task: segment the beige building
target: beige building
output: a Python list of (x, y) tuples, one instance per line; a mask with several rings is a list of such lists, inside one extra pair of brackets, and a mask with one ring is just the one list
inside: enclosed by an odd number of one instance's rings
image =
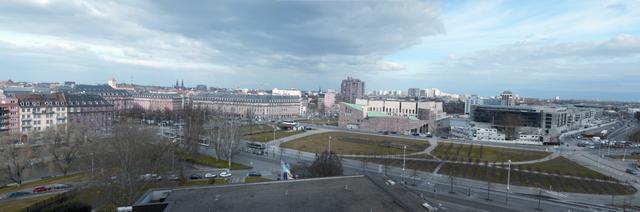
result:
[(446, 113), (443, 112), (443, 106), (442, 102), (426, 101), (422, 102), (420, 101), (410, 101), (388, 100), (376, 100), (360, 99), (356, 99), (356, 104), (361, 105), (365, 111), (381, 112), (386, 114), (390, 116), (413, 117), (419, 117), (420, 109), (428, 110), (432, 113), (430, 118), (436, 120), (441, 119), (446, 117)]
[(133, 97), (133, 103), (134, 107), (138, 107), (144, 110), (153, 111), (170, 111), (179, 110), (183, 109), (183, 98), (176, 94), (134, 94)]
[(443, 110), (441, 102), (423, 102), (409, 101), (387, 100), (378, 100), (356, 99), (356, 104), (341, 103), (338, 124), (340, 127), (378, 131), (389, 131), (401, 133), (421, 133), (434, 132), (437, 126), (436, 121), (446, 117), (446, 113)]
[(60, 124), (67, 124), (67, 110), (63, 93), (55, 93), (53, 94), (15, 94), (20, 108), (20, 132), (24, 133), (28, 133), (36, 131), (42, 131)]
[(300, 112), (301, 101), (299, 97), (295, 96), (252, 95), (235, 94), (203, 94), (192, 97), (192, 101), (195, 106), (212, 110), (219, 110), (225, 113), (236, 115), (241, 118), (246, 118), (249, 116), (260, 119), (283, 119), (292, 118), (298, 116)]

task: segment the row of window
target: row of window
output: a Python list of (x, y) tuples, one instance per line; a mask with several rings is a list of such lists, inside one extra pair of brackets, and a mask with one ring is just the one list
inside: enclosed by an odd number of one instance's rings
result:
[(54, 111), (52, 110), (59, 111), (64, 111), (67, 109), (64, 107), (46, 108), (43, 108), (37, 107), (39, 108), (33, 108), (33, 110), (30, 108), (22, 108), (21, 111), (24, 112), (33, 112), (50, 111)]

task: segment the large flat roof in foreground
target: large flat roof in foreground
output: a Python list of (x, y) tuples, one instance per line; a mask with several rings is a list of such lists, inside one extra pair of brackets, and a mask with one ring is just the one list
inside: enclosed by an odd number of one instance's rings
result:
[(382, 177), (351, 176), (347, 177), (320, 178), (299, 180), (244, 184), (173, 189), (167, 197), (164, 202), (168, 204), (164, 211), (408, 211), (420, 210), (421, 201), (414, 193), (399, 189), (406, 189), (399, 184), (393, 185), (386, 185)]

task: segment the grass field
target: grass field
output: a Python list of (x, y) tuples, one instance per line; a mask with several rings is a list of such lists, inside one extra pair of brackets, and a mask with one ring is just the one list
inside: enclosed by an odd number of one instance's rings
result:
[(543, 158), (551, 154), (546, 152), (521, 150), (515, 149), (491, 147), (487, 147), (482, 145), (446, 143), (441, 143), (436, 147), (432, 153), (432, 155), (436, 156), (443, 160), (464, 161), (478, 161), (482, 162), (486, 161), (491, 162), (505, 162), (509, 160), (514, 161), (529, 161)]
[[(511, 170), (511, 184), (523, 186), (537, 187), (553, 191), (598, 194), (618, 195), (631, 194), (637, 191), (629, 185), (614, 183), (604, 182), (599, 182), (590, 180), (578, 179), (534, 173), (529, 173), (521, 171), (517, 171)], [(444, 165), (439, 171), (439, 173), (447, 175), (504, 184), (507, 183), (508, 170), (495, 167), (489, 167), (481, 165), (449, 164)]]
[[(530, 165), (516, 165), (512, 166), (511, 177), (511, 183), (514, 185), (537, 187), (555, 191), (567, 192), (616, 195), (631, 194), (637, 191), (633, 187), (623, 184), (604, 182), (599, 182), (588, 179), (578, 179), (521, 171), (515, 169), (535, 171), (537, 169), (544, 172), (555, 174), (560, 170), (574, 170), (572, 171), (559, 172), (563, 174), (584, 177), (592, 177), (596, 179), (602, 175), (592, 170), (574, 163), (567, 159), (560, 157), (550, 161)], [(438, 173), (456, 177), (507, 184), (508, 169), (490, 166), (485, 166), (484, 163), (478, 164), (461, 164), (445, 163), (441, 168)], [(439, 163), (437, 162), (406, 160), (405, 168), (409, 169), (406, 173), (409, 177), (414, 174), (413, 170), (417, 170), (425, 172), (433, 172)], [(383, 168), (389, 166), (398, 167), (402, 167), (402, 159), (370, 158), (347, 158), (350, 159), (364, 161), (363, 163), (374, 163), (384, 165)]]
[(243, 125), (240, 130), (242, 135), (247, 135), (260, 133), (267, 132), (271, 132), (273, 131), (273, 127), (269, 125), (263, 124), (251, 124), (247, 125)]
[[(640, 160), (640, 155), (626, 155), (625, 157), (624, 155), (625, 160)], [(623, 155), (611, 155), (613, 156), (608, 156), (615, 159), (621, 159), (623, 158)]]
[(61, 176), (44, 179), (27, 183), (24, 183), (18, 187), (19, 186), (11, 186), (0, 188), (0, 194), (4, 194), (6, 193), (18, 191), (20, 190), (34, 188), (39, 186), (60, 183), (75, 182), (83, 180), (86, 176), (85, 175), (81, 173), (76, 173), (78, 174), (72, 174), (65, 176)]
[(273, 180), (271, 180), (266, 178), (260, 177), (252, 177), (250, 176), (245, 178), (245, 183), (249, 183), (262, 182), (268, 182)]
[[(251, 141), (260, 142), (268, 142), (272, 140), (274, 140), (274, 135), (273, 131), (268, 131), (270, 132), (266, 132), (242, 136), (242, 139)], [(302, 133), (302, 131), (276, 131), (275, 135), (275, 139), (278, 139), (290, 136), (297, 134)]]
[(356, 155), (377, 155), (398, 154), (402, 154), (403, 150), (403, 145), (407, 146), (406, 152), (410, 153), (422, 151), (428, 147), (429, 143), (423, 140), (418, 140), (399, 138), (384, 136), (369, 135), (356, 133), (340, 132), (329, 132), (311, 135), (282, 144), (282, 147), (309, 152), (318, 153), (327, 150), (328, 146), (329, 137), (331, 137), (331, 150), (339, 154)]
[(324, 119), (309, 119), (301, 120), (298, 122), (302, 123), (311, 124), (321, 125), (325, 125), (338, 126), (338, 119), (336, 118), (326, 118)]
[[(203, 165), (218, 168), (228, 168), (228, 161), (214, 158), (214, 157), (209, 156), (201, 154), (193, 155), (189, 155), (182, 153), (184, 154), (178, 154), (179, 158), (187, 162)], [(245, 169), (247, 169), (251, 168), (251, 167), (236, 163), (232, 162), (231, 167), (232, 170)]]
[[(421, 161), (411, 160), (405, 160), (405, 167), (411, 171), (407, 171), (407, 174), (410, 175), (409, 173), (415, 170), (426, 172), (433, 172), (440, 162)], [(402, 167), (402, 159), (398, 159), (376, 158), (362, 158), (348, 157), (344, 159), (349, 159), (361, 161), (363, 163), (368, 164), (372, 163), (379, 164), (391, 167)]]
[(407, 158), (411, 158), (424, 159), (434, 159), (431, 155), (424, 153), (422, 153), (420, 154), (407, 156)]
[(580, 165), (570, 160), (563, 157), (560, 157), (547, 161), (539, 163), (521, 165), (517, 165), (512, 168), (525, 170), (536, 171), (540, 171), (548, 173), (573, 176), (590, 178), (597, 179), (610, 179), (607, 176), (595, 171)]
[(0, 204), (0, 211), (12, 212), (17, 211), (22, 211), (28, 207), (33, 205), (39, 202), (46, 200), (55, 196), (55, 194), (49, 194), (51, 195), (46, 195), (28, 198), (15, 200), (6, 202)]

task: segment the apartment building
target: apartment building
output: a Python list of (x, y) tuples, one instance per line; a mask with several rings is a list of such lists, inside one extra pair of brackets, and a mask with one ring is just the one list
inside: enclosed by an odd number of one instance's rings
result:
[(19, 115), (19, 126), (20, 132), (25, 133), (43, 131), (59, 124), (66, 124), (67, 122), (68, 112), (66, 106), (66, 102), (63, 93), (55, 93), (51, 94), (16, 94), (16, 99), (18, 100), (18, 104), (20, 108)]

